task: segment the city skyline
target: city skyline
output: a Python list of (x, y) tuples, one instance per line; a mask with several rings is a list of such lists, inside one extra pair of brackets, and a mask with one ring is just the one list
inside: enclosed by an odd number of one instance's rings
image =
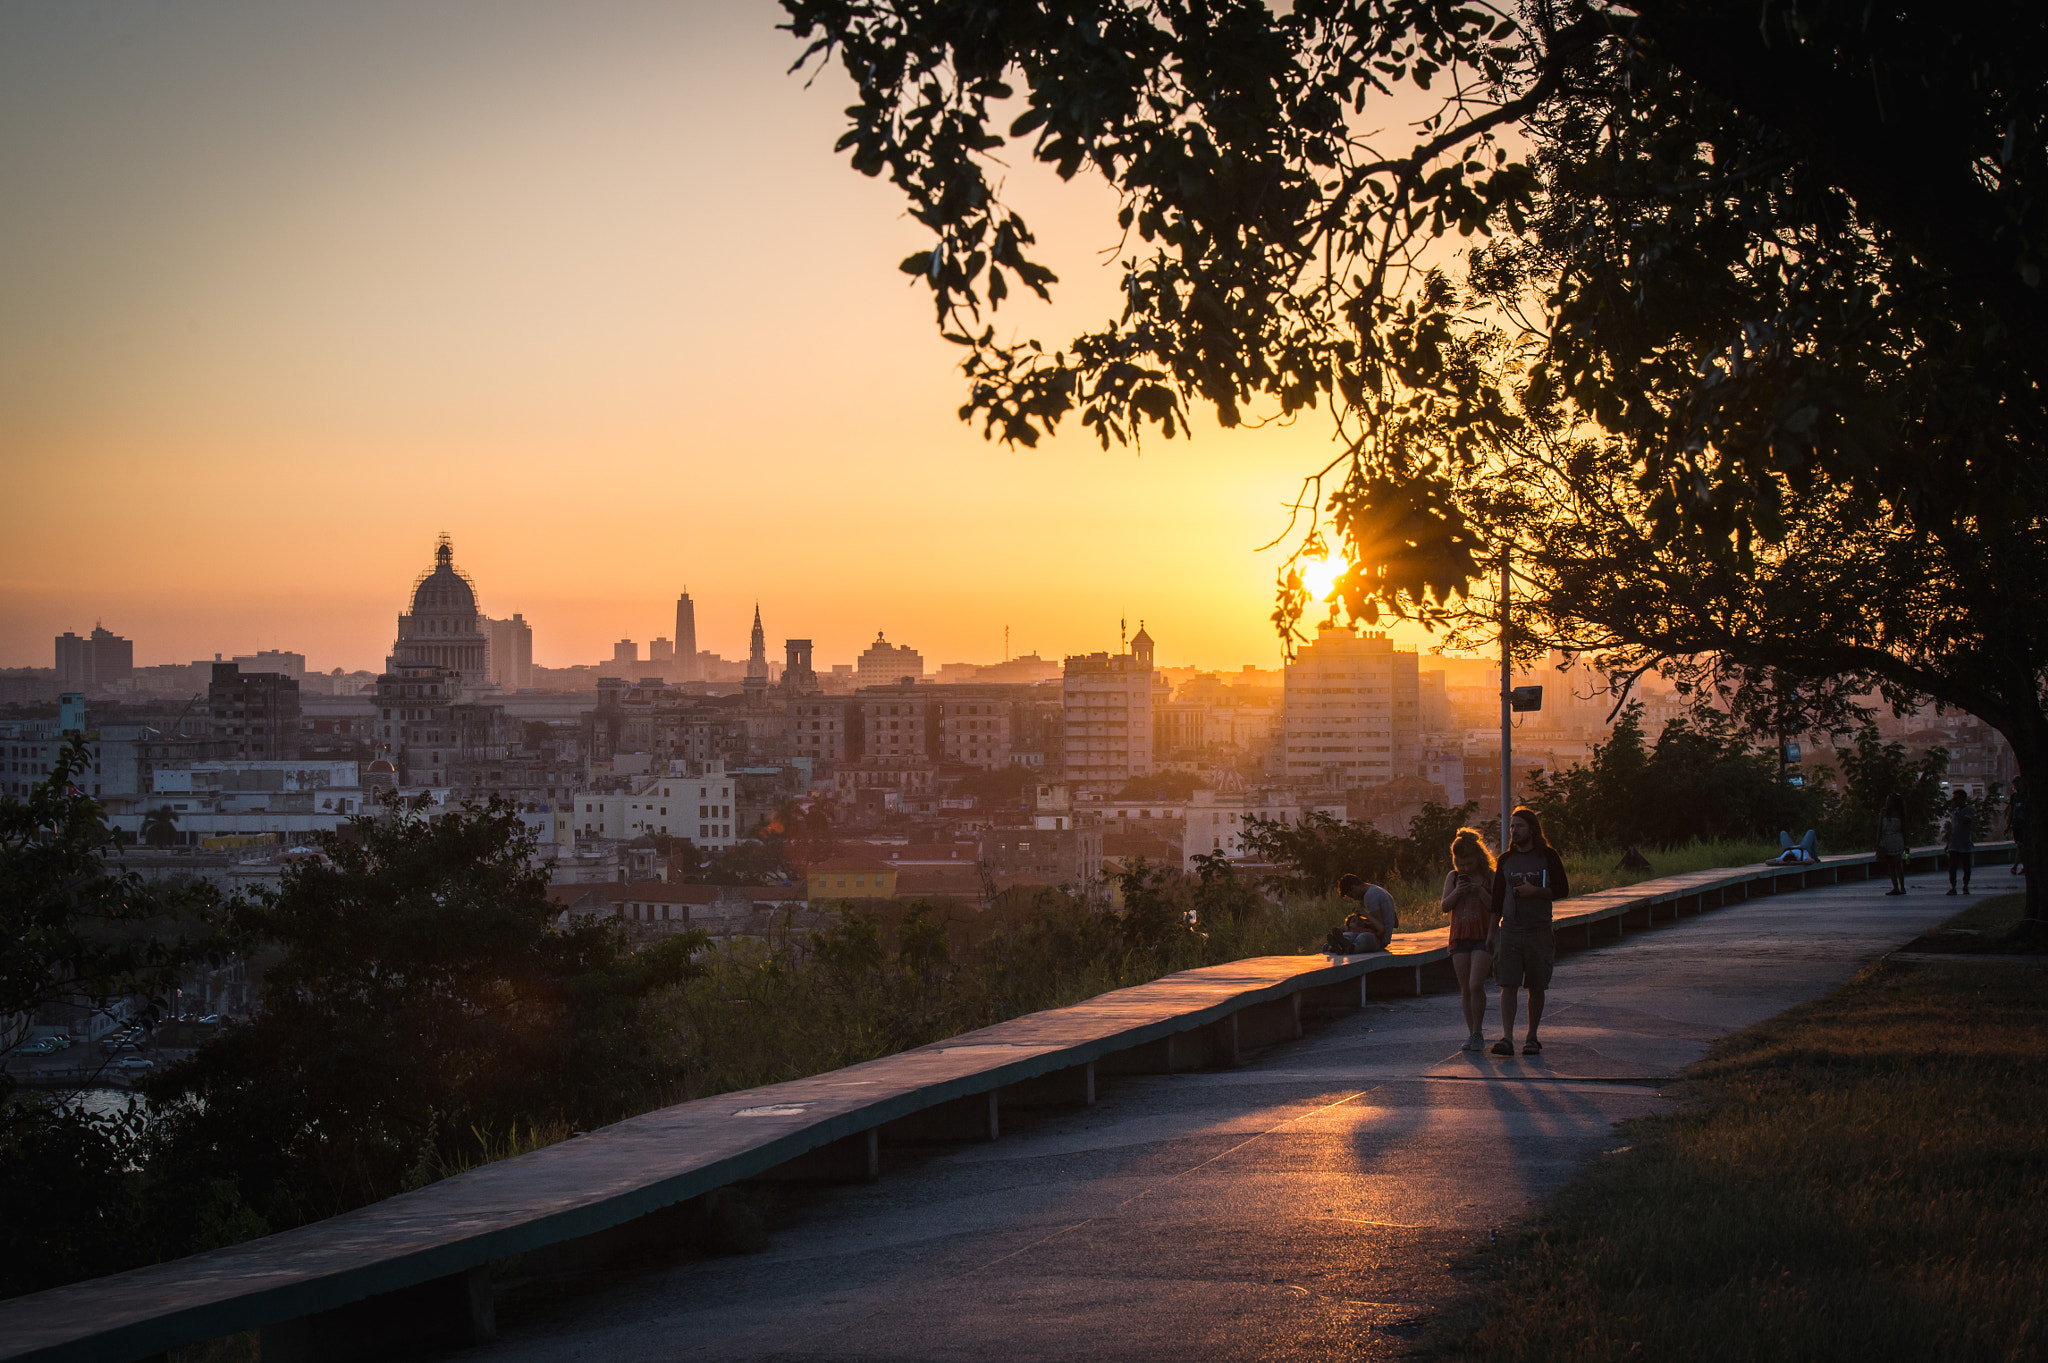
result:
[[(1034, 451), (991, 444), (953, 415), (964, 393), (953, 353), (895, 263), (930, 242), (885, 186), (852, 173), (834, 150), (847, 93), (836, 70), (806, 86), (773, 4), (729, 3), (668, 10), (618, 0), (570, 15), (539, 5), (274, 9), (210, 0), (172, 12), (13, 9), (0, 19), (0, 172), (15, 189), (0, 219), (0, 451), (20, 502), (40, 508), (0, 545), (0, 666), (49, 666), (49, 639), (97, 619), (135, 640), (142, 665), (282, 646), (328, 666), (377, 667), (402, 590), (436, 532), (453, 535), (493, 614), (524, 613), (545, 666), (598, 660), (616, 639), (660, 636), (684, 583), (700, 603), (700, 648), (738, 655), (758, 596), (774, 630), (814, 638), (820, 658), (851, 659), (878, 627), (943, 661), (998, 661), (1007, 625), (1015, 652), (1091, 652), (1113, 644), (1119, 617), (1152, 619), (1165, 661), (1221, 668), (1278, 660), (1269, 617), (1279, 534), (1300, 473), (1333, 453), (1327, 420), (1224, 432), (1198, 411), (1195, 440), (1102, 452), (1078, 422)], [(1006, 306), (998, 322), (1054, 343), (1116, 302), (1097, 213), (1104, 191), (1019, 165), (1016, 185), (1063, 277), (1053, 303)]]
[[(152, 637), (148, 622), (111, 630), (133, 644), (135, 666), (180, 665), (277, 648), (305, 656), (309, 673), (382, 671), (389, 653), (392, 612), (385, 612), (381, 642), (361, 658), (323, 655), (305, 642), (305, 632), (286, 630), (255, 640), (233, 639), (196, 645), (186, 656), (177, 645)], [(486, 615), (522, 613), (535, 631), (534, 663), (555, 668), (603, 664), (612, 658), (616, 644), (631, 639), (642, 661), (651, 661), (647, 646), (657, 638), (673, 643), (674, 596), (633, 603), (632, 613), (613, 617), (641, 626), (639, 630), (605, 638), (581, 656), (572, 652), (574, 645), (550, 644), (549, 624), (490, 592), (483, 574), (469, 573), (477, 581), (480, 608)], [(1133, 634), (1151, 617), (1131, 614), (1109, 621), (1072, 621), (1056, 623), (1055, 634), (1072, 642), (1063, 646), (1036, 646), (1010, 628), (1006, 655), (1003, 627), (996, 627), (992, 651), (946, 653), (913, 640), (925, 655), (927, 673), (954, 662), (985, 664), (1034, 653), (1049, 660), (1118, 646), (1114, 630), (1120, 625)], [(700, 649), (736, 661), (747, 657), (755, 611), (766, 611), (768, 635), (777, 639), (774, 606), (752, 600), (731, 602), (730, 623), (723, 602), (714, 602), (710, 618), (716, 623), (708, 636), (701, 626), (695, 631)], [(803, 620), (801, 603), (792, 603), (791, 631), (803, 623), (815, 639), (820, 663), (839, 661), (851, 664), (872, 641), (873, 628), (828, 624), (822, 629)], [(1210, 662), (1176, 657), (1170, 647), (1160, 665), (1232, 672), (1249, 663), (1263, 668), (1279, 665), (1277, 638), (1269, 656)], [(0, 667), (51, 667), (51, 635), (23, 643), (28, 656), (0, 661)], [(1388, 633), (1407, 647), (1428, 653), (1432, 640), (1422, 630), (1397, 624)], [(394, 579), (392, 595), (401, 606), (410, 588), (410, 579)], [(58, 639), (79, 628), (73, 612), (59, 619)], [(92, 629), (109, 625), (105, 612), (91, 615)], [(431, 561), (431, 546), (417, 557), (415, 566)], [(705, 604), (701, 594), (692, 593), (695, 608)], [(880, 632), (896, 634), (886, 623)], [(573, 617), (573, 602), (563, 610)]]

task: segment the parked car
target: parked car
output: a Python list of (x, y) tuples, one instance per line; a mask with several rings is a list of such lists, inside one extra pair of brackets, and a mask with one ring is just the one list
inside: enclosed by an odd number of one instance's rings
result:
[(74, 1044), (74, 1038), (67, 1034), (58, 1034), (47, 1038), (52, 1041), (57, 1049), (68, 1049)]
[(56, 1042), (50, 1037), (41, 1037), (25, 1042), (14, 1048), (14, 1053), (20, 1055), (49, 1055), (58, 1049)]
[(137, 1056), (125, 1056), (113, 1062), (112, 1068), (119, 1071), (138, 1072), (150, 1070), (155, 1067), (155, 1062), (148, 1058)]

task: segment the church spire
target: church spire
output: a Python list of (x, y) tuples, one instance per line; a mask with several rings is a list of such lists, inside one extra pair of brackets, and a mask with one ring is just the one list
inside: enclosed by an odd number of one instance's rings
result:
[(749, 678), (758, 677), (766, 680), (768, 674), (768, 667), (765, 650), (765, 638), (758, 601), (755, 610), (750, 643), (750, 650), (747, 672)]

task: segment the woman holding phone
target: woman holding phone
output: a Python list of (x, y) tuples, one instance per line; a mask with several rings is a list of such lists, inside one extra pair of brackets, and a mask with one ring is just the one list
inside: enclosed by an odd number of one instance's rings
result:
[(1469, 1052), (1483, 1051), (1486, 1004), (1486, 983), (1492, 970), (1498, 917), (1494, 910), (1491, 889), (1496, 866), (1480, 831), (1467, 827), (1457, 831), (1450, 848), (1453, 868), (1444, 881), (1441, 906), (1449, 922), (1449, 950), (1458, 982), (1469, 1037), (1462, 1049)]

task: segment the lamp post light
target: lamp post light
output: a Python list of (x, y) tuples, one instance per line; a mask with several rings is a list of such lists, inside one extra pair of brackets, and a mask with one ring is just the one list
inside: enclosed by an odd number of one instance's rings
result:
[(1543, 687), (1539, 686), (1512, 687), (1512, 668), (1509, 642), (1511, 573), (1508, 547), (1504, 545), (1502, 551), (1500, 604), (1501, 620), (1500, 642), (1501, 652), (1501, 795), (1499, 835), (1502, 855), (1510, 846), (1509, 813), (1513, 807), (1512, 790), (1512, 717), (1513, 713), (1541, 711)]
[(1512, 731), (1511, 658), (1509, 642), (1510, 610), (1510, 550), (1505, 543), (1502, 549), (1500, 607), (1501, 622), (1500, 637), (1501, 661), (1501, 794), (1499, 824), (1500, 852), (1505, 855), (1510, 846), (1509, 816), (1512, 805)]

